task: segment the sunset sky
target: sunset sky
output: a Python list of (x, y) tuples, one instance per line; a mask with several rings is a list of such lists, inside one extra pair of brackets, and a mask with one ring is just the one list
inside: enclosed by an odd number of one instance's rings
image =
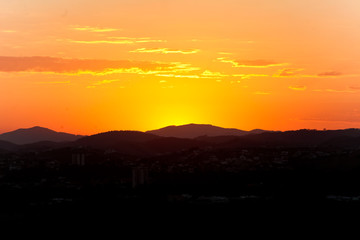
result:
[(360, 0), (133, 0), (0, 0), (0, 133), (36, 125), (50, 128), (54, 130), (82, 134), (90, 134), (112, 130), (149, 130), (171, 125), (199, 123), (250, 130), (256, 128), (271, 130), (360, 128)]

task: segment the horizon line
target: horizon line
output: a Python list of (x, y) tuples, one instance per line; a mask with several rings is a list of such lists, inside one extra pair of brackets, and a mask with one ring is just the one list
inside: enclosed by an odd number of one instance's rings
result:
[(74, 135), (89, 136), (101, 133), (109, 132), (114, 131), (133, 131), (142, 132), (144, 133), (161, 129), (169, 127), (178, 127), (192, 125), (204, 125), (222, 128), (225, 129), (231, 129), (249, 132), (255, 130), (260, 130), (272, 132), (282, 132), (295, 131), (304, 130), (325, 131), (334, 131), (339, 130), (356, 129), (360, 129), (360, 126), (359, 128), (355, 127), (343, 128), (302, 128), (295, 129), (279, 130), (270, 130), (259, 128), (255, 128), (248, 130), (246, 130), (234, 127), (224, 127), (216, 125), (204, 123), (188, 123), (186, 124), (182, 124), (178, 125), (174, 124), (170, 125), (166, 125), (166, 126), (149, 130), (141, 131), (143, 130), (129, 129), (114, 129), (96, 132), (97, 133), (87, 134), (73, 133), (65, 131), (59, 130), (54, 130), (53, 128), (45, 127), (39, 125), (35, 125), (31, 127), (23, 127), (17, 128), (13, 130), (2, 132), (0, 132), (0, 135), (3, 134), (16, 131), (19, 130), (25, 130), (35, 128), (41, 128), (50, 130), (59, 133), (65, 133)]

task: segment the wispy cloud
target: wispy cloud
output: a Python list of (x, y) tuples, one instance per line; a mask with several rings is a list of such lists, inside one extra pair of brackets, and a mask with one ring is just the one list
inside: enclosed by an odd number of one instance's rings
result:
[(96, 32), (102, 33), (105, 32), (109, 32), (120, 31), (123, 29), (111, 28), (96, 27), (86, 26), (71, 26), (70, 29), (78, 31)]
[(160, 62), (140, 61), (118, 60), (119, 61), (111, 60), (85, 59), (72, 59), (49, 57), (10, 57), (0, 56), (0, 72), (29, 72), (67, 74), (81, 74), (104, 75), (119, 73), (146, 74), (175, 73), (191, 72), (192, 71), (200, 69), (191, 65), (178, 62), (164, 63)]
[(231, 76), (236, 77), (240, 77), (242, 79), (248, 79), (254, 77), (267, 77), (270, 75), (264, 74), (234, 74)]
[[(212, 79), (218, 79), (229, 77), (241, 77), (241, 79), (247, 79), (253, 77), (262, 77), (267, 76), (269, 75), (261, 74), (234, 74), (232, 75), (226, 74), (219, 72), (213, 72), (209, 70), (206, 70), (202, 72), (202, 73), (194, 75), (195, 74), (190, 74), (186, 75), (182, 74), (181, 75), (177, 74), (157, 74), (156, 76), (168, 77), (183, 78), (193, 78)], [(197, 70), (201, 70), (198, 68), (193, 68), (192, 70), (196, 71)], [(240, 82), (238, 81), (232, 81), (235, 82)]]
[(223, 63), (231, 63), (233, 67), (242, 68), (265, 68), (274, 67), (285, 66), (289, 64), (287, 63), (277, 63), (272, 61), (257, 59), (259, 60), (235, 60), (224, 57), (219, 57), (221, 58), (217, 58), (217, 60)]
[(97, 86), (106, 84), (110, 84), (111, 83), (121, 81), (117, 79), (113, 79), (111, 80), (103, 80), (93, 83), (93, 85), (97, 85)]
[(289, 86), (288, 88), (295, 91), (304, 91), (308, 88), (305, 86)]
[(39, 82), (35, 82), (35, 84), (69, 84), (72, 82), (70, 81), (43, 81)]
[(317, 76), (322, 77), (336, 77), (344, 75), (340, 72), (334, 71), (328, 71), (330, 72), (325, 72), (317, 74)]
[(360, 91), (356, 90), (342, 89), (316, 89), (312, 91), (319, 92), (324, 92), (339, 93), (357, 93)]
[(149, 43), (153, 43), (166, 42), (166, 40), (153, 39), (149, 38), (140, 38), (122, 37), (108, 37), (108, 38), (100, 40), (84, 40), (64, 39), (58, 39), (58, 41), (63, 41), (72, 43), (85, 44), (130, 44)]
[(259, 95), (268, 95), (272, 93), (269, 92), (257, 91), (255, 92), (254, 93), (254, 94)]
[[(98, 86), (111, 84), (112, 83), (121, 81), (118, 79), (112, 79), (110, 80), (103, 80), (95, 82), (88, 86), (86, 87), (89, 88), (94, 88)], [(120, 88), (125, 88), (122, 86), (120, 86)]]
[(133, 41), (131, 42), (138, 43), (156, 43), (160, 42), (162, 43), (167, 42), (167, 40), (155, 39), (153, 39), (149, 37), (116, 37), (112, 36), (114, 37), (108, 37), (107, 39), (124, 40)]
[(129, 52), (142, 53), (154, 53), (171, 54), (175, 53), (184, 54), (194, 54), (199, 52), (200, 51), (199, 49), (183, 50), (178, 49), (160, 48), (150, 48), (152, 49), (146, 48), (140, 48)]
[(84, 44), (132, 44), (136, 43), (134, 41), (124, 40), (113, 40), (115, 41), (107, 40), (96, 40), (92, 41), (82, 40), (68, 40), (68, 42)]
[(355, 74), (349, 75), (344, 75), (343, 73), (335, 71), (324, 72), (317, 74), (302, 74), (302, 71), (306, 70), (302, 68), (286, 68), (279, 70), (275, 75), (274, 73), (273, 77), (292, 77), (311, 78), (328, 78), (347, 77), (352, 77), (359, 76)]
[(171, 66), (169, 66), (169, 69), (174, 71), (175, 72), (179, 72), (183, 73), (186, 72), (190, 72), (200, 70), (200, 68), (198, 67), (194, 67), (190, 64), (178, 62), (170, 62)]
[[(212, 72), (208, 70), (205, 70), (203, 73), (199, 74), (162, 74), (158, 74), (155, 76), (166, 77), (179, 78), (183, 78), (204, 79), (216, 78), (216, 79), (229, 76), (230, 75), (223, 74), (219, 72)], [(198, 70), (200, 69), (195, 69)]]
[(190, 42), (203, 42), (203, 40), (201, 39), (191, 39), (186, 41)]
[(219, 55), (232, 55), (234, 53), (224, 52), (218, 52)]
[(219, 72), (214, 72), (207, 70), (206, 70), (200, 75), (208, 77), (223, 77), (230, 76)]
[(5, 33), (15, 33), (18, 31), (14, 30), (0, 30), (0, 32)]
[(274, 77), (294, 77), (299, 76), (299, 72), (303, 71), (305, 69), (297, 68), (287, 68), (279, 70), (277, 74), (274, 74)]
[(188, 75), (172, 74), (156, 74), (156, 76), (163, 77), (178, 78), (188, 78), (195, 79), (204, 78), (204, 77), (197, 75)]
[(360, 90), (360, 86), (351, 86), (348, 88), (356, 90)]

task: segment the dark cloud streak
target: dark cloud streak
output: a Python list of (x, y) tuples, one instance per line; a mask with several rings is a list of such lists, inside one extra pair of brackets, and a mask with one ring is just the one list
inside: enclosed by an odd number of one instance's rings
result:
[(334, 71), (329, 71), (331, 72), (327, 72), (319, 73), (318, 76), (321, 77), (332, 77), (344, 75), (340, 72)]
[(29, 57), (16, 57), (0, 56), (0, 72), (43, 72), (66, 73), (91, 72), (102, 72), (111, 69), (129, 69), (136, 68), (145, 71), (165, 70), (175, 68), (174, 64), (159, 63), (153, 62), (140, 61), (118, 60), (119, 61), (111, 60), (81, 59), (73, 59), (49, 57), (41, 57), (37, 56)]

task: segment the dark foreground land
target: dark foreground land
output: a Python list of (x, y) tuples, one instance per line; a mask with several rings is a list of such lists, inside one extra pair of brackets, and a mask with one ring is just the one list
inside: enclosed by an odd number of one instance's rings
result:
[(325, 225), (328, 229), (337, 229), (340, 223), (348, 226), (357, 225), (360, 214), (360, 129), (329, 131), (304, 130), (283, 132), (265, 132), (243, 136), (202, 136), (194, 138), (161, 137), (147, 133), (126, 131), (115, 131), (84, 137), (72, 142), (39, 142), (21, 145), (0, 140), (0, 225), (4, 229), (10, 227), (18, 230), (28, 226), (35, 229), (58, 227), (65, 230), (70, 227), (90, 229), (109, 227), (117, 230), (136, 229), (131, 233), (143, 232), (145, 226), (154, 230), (175, 229), (174, 234), (184, 231), (190, 226), (197, 228), (201, 225), (207, 226), (206, 231), (217, 229), (221, 226), (241, 231), (252, 227), (258, 229), (252, 233), (258, 233), (262, 226), (269, 226), (280, 231), (290, 226), (301, 232), (309, 225), (316, 226)]
[(5, 226), (84, 226), (88, 227), (111, 226), (180, 226), (188, 224), (227, 224), (240, 226), (242, 224), (281, 224), (304, 218), (304, 224), (323, 222), (336, 222), (348, 219), (357, 219), (360, 213), (360, 151), (355, 149), (309, 148), (242, 148), (227, 149), (206, 147), (196, 148), (148, 157), (138, 157), (121, 154), (115, 151), (68, 147), (57, 149), (34, 152), (5, 152), (1, 154), (2, 162), (2, 169), (0, 181), (0, 225)]

